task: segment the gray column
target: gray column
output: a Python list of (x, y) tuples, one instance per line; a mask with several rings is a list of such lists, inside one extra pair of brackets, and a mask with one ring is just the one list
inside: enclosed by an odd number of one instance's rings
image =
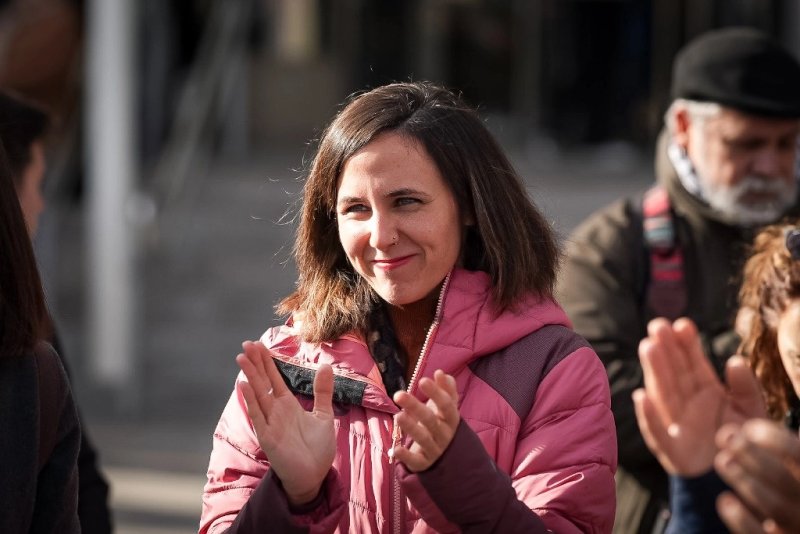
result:
[(88, 17), (86, 118), (87, 210), (85, 224), (87, 234), (89, 371), (95, 383), (111, 392), (118, 408), (135, 408), (137, 398), (133, 344), (133, 230), (128, 213), (135, 177), (133, 93), (135, 13), (133, 0), (89, 0), (86, 8)]

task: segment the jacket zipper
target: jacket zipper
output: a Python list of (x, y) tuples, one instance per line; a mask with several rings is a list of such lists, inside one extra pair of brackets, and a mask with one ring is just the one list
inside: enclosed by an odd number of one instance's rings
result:
[[(446, 292), (450, 277), (449, 272), (442, 285), (438, 299), (436, 309), (432, 323), (429, 328), (418, 359), (411, 377), (406, 391), (410, 393), (413, 389), (424, 359), (427, 354), (430, 341), (438, 327), (440, 321), (444, 294)], [(396, 473), (396, 469), (392, 468), (392, 480), (393, 484), (392, 499), (393, 532), (400, 534), (402, 531), (402, 499), (400, 483)], [(393, 425), (392, 436), (392, 452), (402, 442), (402, 431), (395, 421)], [(392, 453), (389, 458), (389, 465), (394, 464), (394, 457)]]

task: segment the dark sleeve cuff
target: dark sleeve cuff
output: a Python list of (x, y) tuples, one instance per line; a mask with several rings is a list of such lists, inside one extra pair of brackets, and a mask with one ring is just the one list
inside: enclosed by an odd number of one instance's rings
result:
[(688, 478), (676, 476), (670, 476), (670, 498), (672, 515), (665, 534), (725, 534), (729, 532), (720, 519), (716, 511), (716, 500), (719, 495), (728, 488), (715, 472), (712, 470), (698, 477)]
[(291, 506), (279, 478), (270, 469), (266, 474), (239, 513), (227, 533), (237, 534), (262, 533), (266, 528), (270, 532), (295, 534), (308, 533), (313, 525), (320, 523), (335, 526), (344, 508), (338, 485), (338, 476), (335, 470), (330, 469), (316, 498), (311, 502), (297, 507)]
[(465, 422), (461, 420), (452, 441), (439, 459), (428, 470), (415, 474), (405, 471), (407, 478), (416, 475), (430, 498), (448, 521), (457, 525), (465, 532), (508, 532), (545, 533), (546, 529), (540, 518), (517, 498), (509, 476), (500, 470), (486, 451), (477, 435)]

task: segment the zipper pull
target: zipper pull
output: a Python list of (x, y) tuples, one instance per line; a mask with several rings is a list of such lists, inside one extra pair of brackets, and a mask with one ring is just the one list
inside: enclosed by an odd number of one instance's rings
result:
[(394, 463), (394, 452), (395, 448), (399, 445), (402, 437), (400, 427), (395, 420), (392, 435), (392, 444), (391, 448), (387, 452), (388, 457), (390, 465)]

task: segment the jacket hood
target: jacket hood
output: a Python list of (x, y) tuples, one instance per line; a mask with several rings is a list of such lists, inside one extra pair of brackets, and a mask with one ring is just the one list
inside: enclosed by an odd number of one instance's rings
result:
[(519, 302), (515, 308), (500, 312), (492, 299), (490, 277), (487, 273), (455, 269), (452, 274), (444, 298), (441, 316), (430, 352), (436, 352), (436, 365), (446, 371), (469, 363), (473, 360), (497, 352), (545, 325), (554, 324), (572, 327), (566, 314), (554, 300), (531, 295)]

